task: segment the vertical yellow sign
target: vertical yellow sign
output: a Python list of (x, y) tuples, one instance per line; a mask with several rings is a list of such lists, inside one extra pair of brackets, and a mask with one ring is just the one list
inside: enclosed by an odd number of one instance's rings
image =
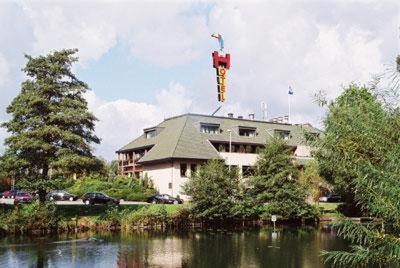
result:
[(226, 80), (227, 70), (225, 67), (221, 66), (220, 65), (217, 69), (217, 74), (218, 92), (218, 99), (220, 102), (224, 102), (225, 101), (226, 87)]

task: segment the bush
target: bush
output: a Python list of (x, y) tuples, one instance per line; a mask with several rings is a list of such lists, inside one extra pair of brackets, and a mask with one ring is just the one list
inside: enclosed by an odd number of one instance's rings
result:
[(57, 228), (57, 224), (59, 220), (59, 218), (56, 213), (56, 206), (52, 203), (39, 204), (39, 202), (34, 202), (32, 204), (14, 207), (14, 209), (3, 214), (1, 218), (0, 224), (0, 228), (7, 232), (12, 233), (22, 233), (26, 232), (31, 231), (47, 230)]
[(88, 192), (103, 192), (110, 196), (115, 198), (120, 199), (135, 201), (144, 201), (148, 198), (156, 193), (154, 189), (143, 186), (140, 181), (134, 178), (119, 176), (117, 176), (114, 180), (110, 181), (105, 181), (96, 179), (88, 178), (83, 178), (76, 181), (74, 185), (66, 190), (71, 193), (81, 196)]
[(184, 186), (184, 192), (191, 197), (191, 209), (194, 216), (200, 219), (214, 221), (224, 220), (232, 217), (232, 209), (238, 196), (239, 190), (239, 181), (238, 170), (235, 168), (228, 169), (222, 161), (216, 160), (209, 160), (205, 165), (201, 166), (195, 174), (188, 181)]
[(142, 226), (167, 225), (173, 225), (175, 226), (186, 225), (190, 222), (191, 216), (190, 211), (188, 208), (181, 205), (153, 205), (149, 206), (144, 206), (138, 210), (125, 213), (121, 222), (122, 228), (127, 230), (131, 229), (135, 226), (142, 225)]

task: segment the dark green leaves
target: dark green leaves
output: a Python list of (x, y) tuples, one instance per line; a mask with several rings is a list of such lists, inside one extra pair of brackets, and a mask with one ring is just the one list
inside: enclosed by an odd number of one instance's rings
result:
[[(29, 78), (23, 82), (20, 94), (16, 97), (8, 107), (7, 112), (11, 115), (11, 119), (3, 124), (11, 135), (5, 142), (7, 148), (2, 160), (3, 165), (9, 175), (24, 181), (24, 186), (33, 190), (49, 188), (51, 184), (45, 182), (50, 179), (50, 174), (62, 175), (67, 177), (74, 173), (82, 174), (98, 167), (98, 161), (92, 154), (91, 143), (97, 143), (101, 142), (93, 133), (96, 119), (88, 110), (87, 103), (82, 95), (89, 87), (71, 72), (71, 65), (78, 60), (74, 55), (78, 50), (60, 50), (44, 56), (33, 57), (27, 56), (27, 64), (23, 70)], [(28, 181), (33, 182), (29, 188)]]

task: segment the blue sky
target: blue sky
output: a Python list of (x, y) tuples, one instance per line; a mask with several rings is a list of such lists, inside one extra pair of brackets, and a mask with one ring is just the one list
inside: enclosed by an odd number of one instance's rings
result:
[[(287, 92), (290, 85), (294, 90), (291, 113), (293, 123), (311, 123), (321, 128), (325, 110), (313, 103), (313, 95), (322, 89), (331, 100), (339, 95), (343, 87), (352, 82), (367, 84), (374, 75), (382, 73), (386, 64), (393, 64), (395, 57), (399, 52), (400, 1), (213, 1), (55, 1), (51, 2), (13, 1), (0, 1), (0, 25), (6, 26), (0, 32), (0, 121), (7, 121), (6, 107), (17, 94), (24, 76), (21, 70), (25, 62), (24, 53), (34, 55), (45, 54), (61, 48), (78, 48), (80, 60), (73, 68), (79, 78), (89, 84), (92, 90), (86, 96), (90, 109), (99, 119), (95, 132), (102, 140), (101, 145), (95, 147), (96, 154), (109, 160), (115, 158), (115, 151), (142, 133), (142, 129), (158, 123), (167, 117), (188, 112), (211, 114), (218, 106), (215, 81), (215, 72), (212, 67), (211, 52), (218, 48), (217, 41), (210, 36), (214, 31), (224, 35), (226, 49), (232, 56), (232, 65), (227, 78), (227, 100), (218, 115), (224, 115), (231, 111), (236, 115), (255, 113), (257, 118), (261, 118), (261, 102), (267, 103), (268, 118), (288, 114)], [(0, 152), (4, 151), (3, 141), (9, 134), (0, 127)]]
[(76, 71), (79, 78), (89, 84), (90, 87), (95, 90), (97, 96), (110, 101), (125, 98), (139, 102), (155, 103), (155, 96), (159, 90), (172, 81), (179, 81), (189, 92), (193, 85), (193, 79), (200, 70), (210, 70), (210, 57), (206, 57), (195, 60), (187, 64), (168, 67), (164, 67), (147, 64), (131, 55), (129, 48), (125, 43), (121, 42), (107, 52), (98, 60), (92, 61), (84, 66), (78, 68)]

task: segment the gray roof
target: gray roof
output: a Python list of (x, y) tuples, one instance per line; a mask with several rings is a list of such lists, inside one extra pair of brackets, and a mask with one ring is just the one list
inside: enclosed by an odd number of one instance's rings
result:
[[(220, 158), (219, 154), (210, 142), (216, 141), (229, 143), (229, 132), (226, 130), (232, 130), (232, 143), (263, 145), (271, 138), (275, 130), (290, 130), (290, 139), (287, 141), (288, 145), (295, 146), (301, 144), (305, 144), (304, 136), (304, 132), (311, 132), (320, 133), (322, 132), (308, 124), (304, 125), (296, 125), (244, 119), (193, 114), (184, 114), (179, 116), (168, 118), (155, 127), (158, 134), (154, 137), (148, 138), (143, 134), (116, 152), (125, 152), (141, 148), (152, 147), (140, 160), (139, 163), (154, 161), (173, 158), (200, 159), (211, 159)], [(200, 123), (219, 124), (221, 132), (217, 134), (200, 133)], [(239, 127), (244, 127), (255, 128), (257, 135), (254, 137), (238, 136)]]

